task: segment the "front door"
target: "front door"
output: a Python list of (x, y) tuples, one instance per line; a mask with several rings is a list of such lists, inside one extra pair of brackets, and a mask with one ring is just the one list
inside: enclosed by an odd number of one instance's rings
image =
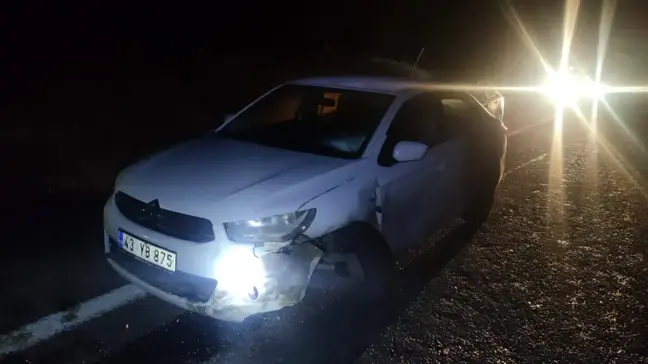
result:
[[(460, 170), (463, 146), (461, 138), (449, 138), (441, 124), (443, 120), (443, 110), (439, 99), (430, 100), (430, 94), (420, 94), (404, 102), (389, 128), (387, 137), (379, 158), (379, 167), (377, 195), (382, 232), (393, 251), (399, 251), (424, 242), (430, 232), (457, 215), (460, 208), (461, 177)], [(421, 160), (407, 162), (397, 162), (391, 156), (394, 146), (402, 140), (421, 142), (428, 145), (429, 149)]]

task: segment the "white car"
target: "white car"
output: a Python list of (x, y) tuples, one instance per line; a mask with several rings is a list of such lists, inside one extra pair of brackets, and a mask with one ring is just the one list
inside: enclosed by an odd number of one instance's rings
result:
[(120, 173), (104, 210), (105, 250), (109, 263), (119, 274), (165, 301), (221, 320), (238, 322), (254, 314), (278, 310), (302, 301), (316, 266), (344, 263), (345, 257), (360, 263), (364, 282), (378, 282), (392, 266), (392, 255), (424, 242), (430, 231), (459, 218), (477, 224), (486, 220), (503, 170), (506, 147), (505, 127), (499, 119), (488, 112), (470, 93), (441, 91), (432, 84), (407, 80), (366, 77), (335, 77), (298, 80), (276, 87), (240, 111), (209, 135), (184, 143), (134, 164)]

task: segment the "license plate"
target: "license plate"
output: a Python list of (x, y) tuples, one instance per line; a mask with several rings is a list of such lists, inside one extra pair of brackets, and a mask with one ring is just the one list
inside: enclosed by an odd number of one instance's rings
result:
[(145, 261), (170, 271), (176, 271), (176, 253), (166, 250), (137, 238), (120, 230), (119, 235), (119, 245), (121, 249)]

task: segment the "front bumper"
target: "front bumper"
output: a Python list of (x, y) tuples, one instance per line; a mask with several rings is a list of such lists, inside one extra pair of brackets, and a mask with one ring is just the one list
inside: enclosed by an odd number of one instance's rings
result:
[[(115, 271), (129, 281), (141, 287), (153, 295), (174, 305), (224, 321), (240, 322), (251, 315), (274, 311), (299, 303), (304, 297), (313, 272), (324, 252), (309, 242), (299, 244), (285, 253), (268, 253), (260, 256), (254, 255), (252, 247), (217, 241), (205, 245), (217, 244), (219, 249), (207, 250), (214, 252), (210, 259), (228, 262), (230, 256), (227, 252), (235, 250), (244, 252), (244, 256), (232, 257), (234, 264), (225, 264), (209, 276), (192, 271), (193, 266), (186, 264), (171, 272), (150, 264), (121, 250), (117, 245), (116, 238), (117, 231), (123, 227), (142, 236), (156, 236), (154, 232), (141, 227), (136, 232), (132, 222), (128, 221), (111, 207), (108, 202), (104, 217), (106, 254), (108, 261)], [(263, 269), (252, 269), (255, 273), (251, 274), (246, 264), (250, 261)], [(149, 240), (154, 244), (161, 244), (156, 240)], [(255, 295), (248, 294), (253, 288)]]
[[(114, 256), (108, 255), (108, 261), (118, 274), (133, 283), (141, 287), (153, 295), (174, 305), (224, 321), (240, 322), (251, 315), (274, 311), (299, 303), (304, 297), (313, 272), (322, 255), (322, 251), (310, 243), (301, 243), (289, 254), (267, 254), (259, 258), (263, 261), (267, 274), (264, 286), (258, 288), (258, 297), (254, 299), (238, 290), (234, 291), (221, 289), (215, 280), (214, 290), (208, 297), (206, 301), (202, 302), (196, 293), (187, 294), (179, 293), (175, 294), (163, 289), (160, 285), (145, 279), (126, 269)], [(189, 284), (198, 285), (198, 281), (205, 279), (200, 277), (194, 277), (194, 282)], [(158, 274), (167, 275), (165, 271)], [(137, 262), (141, 264), (148, 264), (143, 262)]]

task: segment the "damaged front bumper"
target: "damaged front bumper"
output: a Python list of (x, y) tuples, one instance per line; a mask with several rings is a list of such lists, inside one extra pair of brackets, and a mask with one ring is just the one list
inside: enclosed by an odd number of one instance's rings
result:
[[(109, 255), (108, 260), (112, 267), (123, 277), (141, 287), (153, 295), (177, 306), (224, 321), (239, 322), (252, 315), (274, 311), (299, 303), (304, 297), (312, 275), (324, 252), (311, 243), (304, 242), (296, 245), (290, 251), (283, 253), (269, 253), (259, 256), (249, 255), (239, 258), (224, 256), (221, 272), (217, 277), (215, 288), (209, 297), (204, 303), (169, 292), (140, 278), (135, 273), (128, 270)], [(254, 259), (254, 265), (247, 265), (244, 261)]]

